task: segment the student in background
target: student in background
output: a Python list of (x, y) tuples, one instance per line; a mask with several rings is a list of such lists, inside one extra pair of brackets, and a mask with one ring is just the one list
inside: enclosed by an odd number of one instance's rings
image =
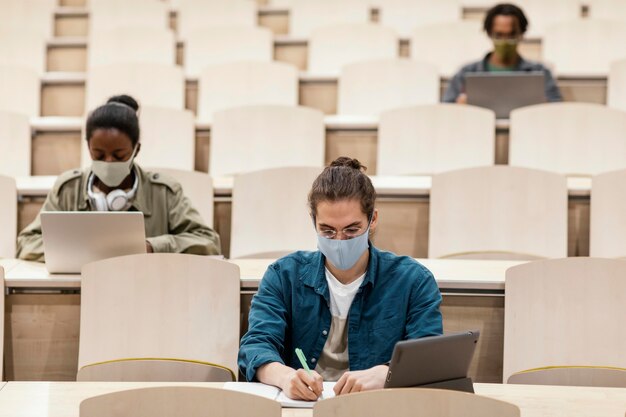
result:
[[(378, 250), (368, 240), (377, 227), (378, 213), (375, 207), (375, 191), (361, 164), (355, 159), (342, 157), (332, 162), (316, 179), (309, 194), (309, 206), (315, 230), (318, 236), (318, 252), (297, 252), (278, 260), (268, 268), (253, 299), (249, 319), (249, 329), (242, 339), (239, 355), (239, 367), (249, 381), (258, 381), (279, 387), (292, 399), (316, 400), (322, 392), (322, 380), (337, 381), (335, 392), (339, 394), (383, 388), (391, 355), (397, 341), (442, 334), (442, 319), (440, 311), (441, 295), (431, 272), (413, 259)], [(302, 349), (307, 359), (311, 374), (302, 369), (295, 352), (296, 347)]]
[[(137, 114), (139, 107), (135, 100), (128, 96), (117, 96), (110, 98), (106, 104), (97, 108), (89, 115), (86, 125), (86, 136), (92, 161), (91, 167), (82, 171), (78, 170), (69, 171), (60, 175), (42, 207), (41, 211), (140, 211), (144, 213), (147, 252), (181, 252), (205, 255), (220, 254), (219, 236), (205, 224), (197, 211), (185, 196), (179, 183), (172, 178), (162, 174), (143, 171), (134, 161), (141, 148), (139, 125)], [(40, 218), (38, 217), (18, 235), (17, 258), (44, 262), (44, 256)]]
[(513, 4), (498, 4), (489, 10), (484, 21), (484, 30), (494, 43), (494, 50), (486, 55), (482, 60), (466, 65), (451, 79), (443, 97), (443, 102), (467, 103), (467, 96), (465, 92), (465, 77), (466, 73), (479, 72), (520, 71), (526, 72), (539, 71), (544, 72), (545, 82), (545, 92), (546, 100), (550, 102), (562, 101), (562, 97), (558, 87), (549, 69), (540, 63), (525, 60), (518, 52), (517, 48), (529, 24), (522, 10)]

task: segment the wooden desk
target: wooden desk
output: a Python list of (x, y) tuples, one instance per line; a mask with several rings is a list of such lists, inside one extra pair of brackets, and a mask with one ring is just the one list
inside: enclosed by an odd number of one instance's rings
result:
[[(373, 240), (378, 247), (400, 254), (420, 258), (428, 257), (429, 217), (429, 199), (431, 184), (431, 176), (372, 176), (371, 178), (378, 194), (377, 206), (380, 212), (379, 220), (380, 225)], [(591, 178), (568, 178), (569, 196), (568, 223), (568, 256), (587, 256), (589, 252), (589, 214)], [(20, 230), (27, 226), (36, 216), (48, 192), (54, 183), (54, 177), (50, 176), (17, 177), (17, 184), (19, 200), (18, 225)], [(230, 243), (232, 190), (233, 182), (232, 178), (218, 178), (214, 179), (215, 194), (214, 219), (214, 227), (221, 237), (223, 253), (228, 257)]]
[[(6, 284), (9, 292), (6, 303), (5, 371), (8, 380), (74, 380), (77, 370), (80, 309), (80, 275), (49, 275), (43, 264), (21, 261), (6, 274)], [(478, 382), (500, 382), (502, 378), (504, 317), (504, 279), (506, 268), (522, 263), (518, 261), (494, 261), (425, 259), (420, 261), (432, 271), (443, 294), (442, 312), (445, 332), (479, 329), (482, 334), (470, 373)], [(266, 268), (273, 260), (235, 260), (241, 269), (241, 308), (242, 312), (241, 335), (247, 328), (247, 318), (251, 299)]]
[[(513, 403), (520, 407), (522, 417), (623, 417), (626, 410), (626, 389), (618, 388), (563, 387), (487, 384), (475, 384), (475, 390), (477, 394)], [(121, 390), (160, 386), (194, 386), (219, 388), (222, 383), (149, 383), (111, 382), (107, 383), (93, 382), (9, 382), (0, 392), (0, 417), (78, 417), (80, 402), (87, 398)], [(312, 409), (283, 409), (282, 417), (312, 417)]]

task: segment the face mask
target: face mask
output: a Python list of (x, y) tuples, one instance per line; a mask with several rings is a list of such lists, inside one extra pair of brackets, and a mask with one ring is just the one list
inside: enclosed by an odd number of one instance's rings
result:
[(360, 235), (351, 239), (344, 240), (330, 239), (318, 235), (318, 248), (329, 261), (333, 265), (340, 270), (347, 270), (352, 268), (368, 248), (369, 226), (366, 231)]
[(109, 187), (115, 187), (122, 183), (123, 180), (130, 174), (132, 165), (138, 148), (138, 145), (135, 147), (131, 156), (127, 161), (119, 162), (109, 162), (93, 160), (92, 163), (91, 170), (97, 177), (102, 182)]
[(494, 40), (494, 53), (500, 57), (504, 61), (510, 61), (516, 57), (517, 52), (517, 48), (518, 40)]

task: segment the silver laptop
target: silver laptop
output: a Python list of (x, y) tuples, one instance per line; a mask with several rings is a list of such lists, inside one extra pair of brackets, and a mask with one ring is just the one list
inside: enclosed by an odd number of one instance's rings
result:
[(448, 389), (470, 392), (474, 392), (472, 382), (468, 375), (469, 368), (479, 336), (479, 330), (428, 337), (398, 342), (395, 346), (389, 367), (385, 388), (414, 387), (422, 387)]
[(546, 102), (545, 89), (545, 78), (543, 72), (486, 72), (470, 73), (466, 75), (465, 86), (468, 104), (490, 109), (495, 112), (498, 119), (509, 119), (511, 111), (517, 108)]
[(133, 254), (146, 253), (145, 231), (143, 213), (139, 212), (41, 212), (41, 218), (42, 232), (46, 267), (50, 273), (80, 273), (83, 265), (95, 261), (113, 257)]

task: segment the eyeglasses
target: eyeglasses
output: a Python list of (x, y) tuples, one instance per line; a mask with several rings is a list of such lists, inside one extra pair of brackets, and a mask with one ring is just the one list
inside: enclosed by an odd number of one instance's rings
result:
[[(363, 227), (348, 227), (340, 231), (347, 239), (351, 239), (356, 237), (362, 234)], [(318, 231), (319, 235), (327, 239), (335, 239), (338, 234), (337, 230), (324, 228)]]

